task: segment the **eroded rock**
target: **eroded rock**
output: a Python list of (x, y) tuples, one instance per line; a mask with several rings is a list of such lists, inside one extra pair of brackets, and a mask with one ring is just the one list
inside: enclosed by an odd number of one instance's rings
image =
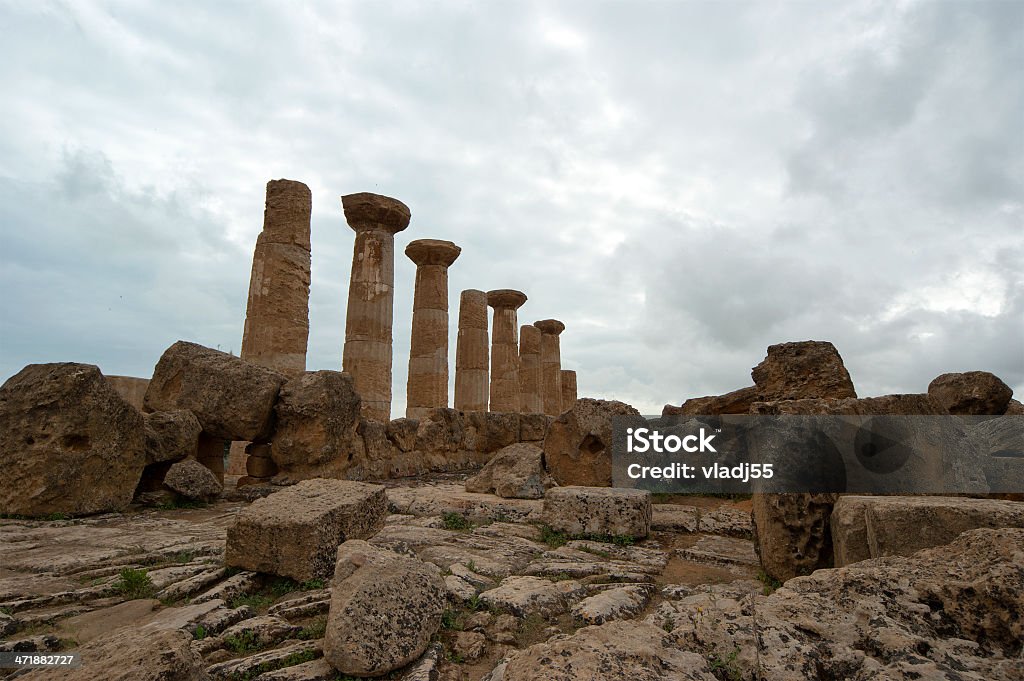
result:
[(543, 466), (543, 452), (539, 447), (524, 443), (519, 443), (503, 448), (485, 465), (481, 472), (465, 481), (466, 492), (483, 493), (492, 493), (504, 498), (542, 499), (546, 490), (555, 484), (547, 474)]
[(612, 483), (611, 451), (612, 447), (612, 418), (623, 417), (624, 427), (631, 425), (644, 428), (647, 423), (636, 409), (622, 402), (580, 398), (570, 408), (555, 419), (548, 428), (544, 443), (544, 461), (547, 471), (559, 485), (604, 486), (609, 487)]

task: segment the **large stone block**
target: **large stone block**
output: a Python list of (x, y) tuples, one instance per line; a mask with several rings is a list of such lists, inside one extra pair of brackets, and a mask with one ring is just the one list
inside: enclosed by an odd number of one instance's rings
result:
[(546, 468), (556, 482), (561, 485), (608, 486), (612, 485), (612, 420), (616, 417), (626, 417), (627, 425), (646, 427), (646, 421), (635, 408), (623, 402), (581, 398), (569, 409), (557, 417), (548, 428), (544, 443), (544, 459)]
[(342, 480), (315, 479), (301, 482), (291, 487), (256, 501), (238, 514), (228, 532), (225, 559), (228, 566), (289, 577), (301, 581), (330, 576), (334, 567), (337, 547), (346, 540), (369, 538), (382, 527), (387, 513), (387, 502), (383, 486)]
[(928, 394), (938, 403), (951, 414), (964, 415), (1002, 415), (1007, 411), (1013, 392), (1003, 381), (993, 374), (985, 371), (973, 371), (961, 373), (949, 373), (938, 376), (928, 385)]
[(353, 441), (359, 438), (357, 433), (360, 411), (360, 397), (355, 391), (352, 378), (346, 373), (324, 370), (302, 373), (289, 380), (282, 386), (276, 408), (277, 424), (273, 438), (272, 457), (277, 465), (285, 469), (291, 466), (320, 464), (347, 457), (352, 450)]
[(187, 459), (173, 464), (169, 469), (163, 479), (163, 484), (179, 495), (188, 499), (205, 502), (214, 501), (222, 493), (223, 486), (214, 472), (194, 459)]
[(466, 480), (465, 486), (466, 492), (485, 493), (492, 493), (504, 498), (538, 499), (543, 498), (546, 490), (555, 485), (543, 468), (541, 449), (531, 444), (519, 443), (504, 448), (494, 455), (479, 473)]
[(808, 398), (827, 398), (836, 399), (857, 397), (852, 381), (837, 350), (832, 343), (825, 341), (804, 341), (777, 344), (769, 346), (766, 358), (752, 370), (751, 374), (762, 401), (803, 399)]
[(347, 541), (338, 548), (329, 611), (323, 647), (325, 659), (342, 674), (358, 676), (381, 676), (410, 663), (422, 655), (439, 629), (446, 602), (445, 586), (437, 568), (416, 558), (377, 548), (363, 541)]
[(188, 410), (166, 411), (144, 414), (146, 464), (177, 461), (196, 455), (199, 439), (202, 427), (195, 415)]
[(178, 341), (164, 352), (157, 364), (145, 396), (145, 407), (151, 411), (171, 411), (184, 408), (193, 412), (208, 435), (229, 440), (261, 440), (270, 435), (273, 425), (273, 407), (286, 376), (270, 369), (194, 343)]
[(831, 527), (836, 567), (840, 567), (866, 559), (895, 555), (909, 556), (919, 550), (948, 544), (964, 531), (985, 528), (1024, 528), (1024, 503), (1008, 501), (959, 497), (909, 496), (844, 496), (837, 501), (831, 517)]
[(130, 503), (146, 462), (143, 417), (112, 388), (96, 366), (72, 363), (28, 365), (0, 387), (0, 449), (5, 455), (0, 470), (0, 514), (44, 515), (53, 513), (84, 514), (121, 510)]
[(543, 519), (552, 529), (572, 535), (601, 535), (645, 537), (649, 534), (653, 510), (650, 493), (644, 490), (598, 487), (558, 487), (547, 490), (544, 498)]
[(837, 494), (794, 493), (790, 494), (754, 494), (752, 498), (752, 516), (755, 544), (764, 572), (782, 582), (796, 576), (809, 574), (818, 569), (831, 567), (833, 561), (831, 529), (829, 522)]

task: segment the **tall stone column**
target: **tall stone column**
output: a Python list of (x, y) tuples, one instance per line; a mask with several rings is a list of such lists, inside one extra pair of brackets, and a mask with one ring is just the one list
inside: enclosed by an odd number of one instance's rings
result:
[(542, 394), (541, 337), (541, 331), (534, 325), (522, 325), (520, 329), (519, 349), (520, 403), (522, 413), (544, 413)]
[(542, 332), (541, 341), (542, 387), (544, 413), (556, 416), (562, 412), (561, 402), (562, 398), (559, 335), (564, 331), (565, 326), (561, 321), (551, 319), (537, 321), (533, 324)]
[(560, 371), (561, 377), (561, 411), (565, 411), (572, 408), (578, 398), (577, 387), (577, 375), (575, 370), (563, 370)]
[(459, 256), (461, 248), (449, 241), (429, 239), (410, 241), (404, 252), (417, 266), (415, 284), (407, 391), (406, 417), (420, 419), (436, 407), (448, 407), (448, 268)]
[(459, 314), (456, 359), (455, 394), (454, 408), (461, 411), (484, 411), (488, 410), (489, 376), (489, 344), (487, 312), (488, 303), (487, 293), (479, 290), (469, 289), (461, 292)]
[(355, 389), (362, 399), (362, 417), (383, 422), (390, 420), (392, 370), (392, 340), (394, 267), (394, 235), (407, 228), (411, 217), (409, 207), (395, 199), (370, 193), (358, 193), (342, 196), (342, 204), (347, 222), (356, 233), (350, 283), (346, 324), (346, 337), (343, 355), (343, 370), (352, 376)]
[(494, 308), (492, 329), (490, 393), (489, 410), (493, 412), (516, 412), (520, 410), (519, 360), (517, 332), (518, 326), (516, 310), (526, 302), (527, 296), (520, 291), (505, 289), (489, 291), (487, 295), (488, 305)]
[(258, 236), (254, 252), (243, 337), (240, 358), (292, 375), (303, 372), (305, 368), (309, 325), (308, 316), (311, 253), (310, 238), (311, 192), (302, 182), (281, 179), (267, 182), (263, 230)]

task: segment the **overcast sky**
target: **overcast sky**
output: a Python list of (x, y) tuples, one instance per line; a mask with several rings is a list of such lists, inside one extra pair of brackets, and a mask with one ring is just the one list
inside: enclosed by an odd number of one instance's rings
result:
[(832, 340), (843, 357), (861, 396), (920, 391), (940, 372), (989, 370), (1024, 392), (1024, 2), (700, 3), (579, 2), (107, 3), (0, 0), (0, 381), (32, 362), (77, 361), (98, 364), (105, 373), (149, 376), (163, 349), (180, 338), (239, 353), (253, 246), (262, 223), (265, 183), (274, 177), (304, 181), (313, 190), (311, 323), (307, 369), (340, 369), (353, 233), (344, 221), (339, 195), (366, 190), (399, 198), (412, 209), (412, 225), (397, 237), (393, 417), (404, 414), (414, 267), (401, 251), (413, 238), (449, 238), (464, 249), (450, 271), (452, 366), (459, 290), (517, 288), (529, 295), (519, 320), (563, 319), (562, 367), (577, 369), (580, 395), (620, 399), (653, 414), (668, 402), (741, 388), (771, 343), (807, 339)]

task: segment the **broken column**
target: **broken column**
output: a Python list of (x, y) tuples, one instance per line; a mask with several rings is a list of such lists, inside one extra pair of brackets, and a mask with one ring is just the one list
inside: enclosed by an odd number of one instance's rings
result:
[(488, 407), (489, 378), (489, 363), (487, 309), (488, 305), (486, 292), (470, 289), (461, 292), (458, 328), (454, 403), (455, 409), (462, 411), (486, 411)]
[(522, 325), (520, 329), (520, 335), (519, 356), (520, 396), (521, 412), (526, 413), (544, 413), (542, 394), (541, 339), (541, 331), (534, 325)]
[(385, 422), (390, 419), (392, 363), (392, 340), (394, 261), (394, 235), (407, 228), (411, 215), (409, 208), (396, 199), (370, 193), (358, 193), (341, 197), (346, 221), (356, 233), (346, 321), (346, 337), (343, 355), (343, 370), (351, 375), (357, 392), (362, 398), (362, 414), (365, 418)]
[(254, 252), (243, 337), (240, 355), (242, 359), (291, 375), (305, 371), (308, 331), (308, 309), (311, 255), (310, 236), (311, 192), (304, 183), (283, 179), (267, 182), (263, 230), (258, 236)]
[(562, 411), (561, 402), (562, 398), (559, 335), (564, 331), (565, 326), (562, 322), (552, 319), (536, 321), (533, 325), (540, 329), (541, 333), (542, 390), (544, 414), (558, 416)]
[(520, 394), (517, 309), (526, 302), (527, 296), (520, 291), (505, 289), (489, 291), (487, 295), (488, 305), (494, 308), (492, 329), (490, 393), (490, 403), (489, 410), (493, 412), (518, 412), (520, 408)]
[(429, 239), (411, 241), (404, 252), (417, 265), (407, 386), (407, 418), (421, 418), (435, 408), (448, 407), (448, 268), (459, 256), (461, 248), (449, 241)]
[(577, 376), (575, 370), (563, 370), (560, 371), (561, 377), (561, 411), (569, 410), (575, 403), (577, 399)]

